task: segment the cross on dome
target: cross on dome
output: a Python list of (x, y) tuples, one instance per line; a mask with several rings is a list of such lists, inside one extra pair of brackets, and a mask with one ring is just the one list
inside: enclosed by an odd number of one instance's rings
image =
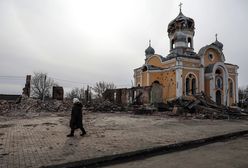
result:
[(181, 10), (183, 3), (180, 2), (179, 6), (180, 10), (180, 12), (181, 14)]

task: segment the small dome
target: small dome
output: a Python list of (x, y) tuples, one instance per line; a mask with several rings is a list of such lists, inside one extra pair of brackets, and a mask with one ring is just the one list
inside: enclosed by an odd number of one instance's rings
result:
[(188, 17), (184, 16), (182, 12), (180, 11), (179, 15), (173, 20), (169, 23), (167, 31), (169, 34), (173, 34), (176, 30), (187, 30), (194, 31), (195, 27), (194, 27), (195, 25), (194, 20)]
[(223, 44), (222, 43), (218, 41), (217, 37), (217, 33), (215, 36), (216, 36), (216, 41), (211, 44), (213, 45), (220, 49), (221, 50), (223, 50)]
[(145, 50), (145, 54), (146, 56), (150, 55), (154, 55), (155, 54), (155, 50), (151, 47), (151, 41), (149, 41), (149, 47)]
[(180, 31), (178, 32), (176, 32), (174, 37), (175, 41), (177, 41), (186, 42), (187, 36), (186, 34)]

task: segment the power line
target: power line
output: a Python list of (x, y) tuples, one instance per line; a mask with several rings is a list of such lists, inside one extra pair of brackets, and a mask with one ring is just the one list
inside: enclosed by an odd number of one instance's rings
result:
[[(64, 82), (77, 84), (86, 85), (92, 86), (96, 84), (94, 83), (95, 84), (91, 83), (88, 83), (75, 81), (64, 79), (54, 77), (48, 76), (51, 78), (55, 80), (56, 81), (60, 81)], [(0, 79), (17, 80), (22, 80), (26, 78), (26, 76), (20, 76), (6, 75), (2, 75), (1, 74)], [(130, 84), (114, 84), (118, 87), (125, 87), (130, 86)]]
[(11, 79), (16, 78), (20, 78), (25, 79), (25, 77), (21, 76), (0, 76), (0, 78), (5, 78), (9, 79), (7, 78)]

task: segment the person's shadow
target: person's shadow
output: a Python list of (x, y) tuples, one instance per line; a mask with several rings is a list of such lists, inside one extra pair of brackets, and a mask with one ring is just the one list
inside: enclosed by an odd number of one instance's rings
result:
[(72, 155), (77, 151), (79, 147), (78, 146), (82, 137), (76, 136), (72, 137), (65, 137), (67, 138), (62, 148), (61, 149), (61, 153), (62, 155), (67, 157), (68, 156)]

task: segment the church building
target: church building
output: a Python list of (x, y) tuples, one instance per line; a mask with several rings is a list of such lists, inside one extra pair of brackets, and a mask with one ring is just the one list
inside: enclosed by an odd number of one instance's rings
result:
[(183, 96), (192, 95), (202, 92), (211, 97), (211, 99), (217, 103), (230, 106), (238, 102), (238, 66), (236, 65), (225, 62), (225, 57), (223, 51), (223, 44), (218, 40), (216, 34), (216, 40), (212, 43), (201, 48), (197, 54), (194, 50), (194, 44), (195, 24), (193, 19), (185, 16), (181, 10), (181, 3), (180, 5), (180, 11), (178, 16), (168, 24), (168, 29), (167, 29), (169, 40), (170, 49), (169, 54), (165, 57), (155, 53), (155, 50), (152, 48), (150, 40), (148, 48), (145, 51), (145, 63), (141, 67), (134, 69), (134, 79), (136, 87), (141, 87), (150, 86), (154, 84), (158, 84), (161, 86), (162, 98), (164, 102), (176, 98)]

